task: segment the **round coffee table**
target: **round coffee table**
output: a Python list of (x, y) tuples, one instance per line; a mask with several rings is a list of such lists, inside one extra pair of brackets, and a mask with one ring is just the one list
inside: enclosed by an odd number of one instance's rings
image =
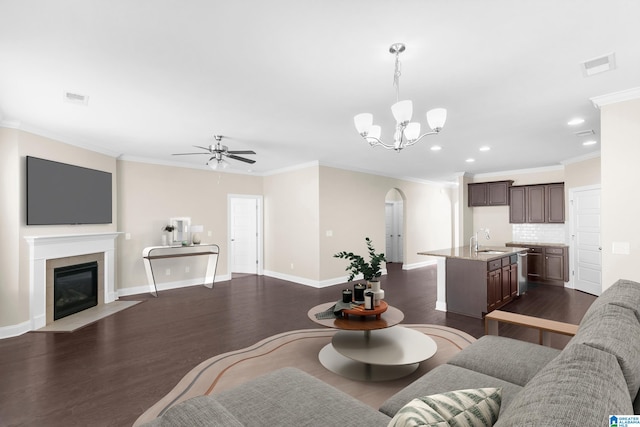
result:
[(323, 303), (308, 310), (308, 317), (316, 323), (340, 330), (332, 337), (332, 342), (324, 347), (319, 354), (319, 361), (326, 368), (335, 373), (355, 380), (380, 381), (400, 378), (410, 374), (418, 368), (419, 363), (432, 357), (437, 352), (437, 345), (430, 337), (412, 329), (397, 325), (404, 319), (404, 314), (397, 308), (390, 306), (379, 317), (356, 317), (328, 319), (316, 319), (315, 314), (329, 309), (335, 303)]

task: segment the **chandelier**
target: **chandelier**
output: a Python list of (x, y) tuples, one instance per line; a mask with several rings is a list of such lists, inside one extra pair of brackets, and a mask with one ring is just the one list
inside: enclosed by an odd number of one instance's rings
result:
[(395, 55), (395, 60), (394, 85), (396, 97), (396, 102), (391, 106), (391, 110), (396, 122), (393, 145), (386, 143), (381, 140), (381, 127), (377, 125), (373, 125), (373, 115), (369, 113), (365, 113), (359, 114), (354, 117), (354, 124), (359, 134), (372, 146), (381, 146), (387, 149), (392, 149), (398, 152), (404, 148), (412, 145), (416, 143), (426, 136), (438, 134), (442, 129), (446, 120), (447, 112), (445, 108), (436, 108), (429, 110), (426, 114), (427, 121), (431, 131), (420, 135), (421, 127), (420, 122), (411, 122), (413, 110), (413, 105), (411, 100), (399, 100), (399, 81), (401, 73), (401, 64), (399, 58), (401, 52), (405, 51), (406, 47), (403, 43), (396, 43), (391, 45), (389, 52)]

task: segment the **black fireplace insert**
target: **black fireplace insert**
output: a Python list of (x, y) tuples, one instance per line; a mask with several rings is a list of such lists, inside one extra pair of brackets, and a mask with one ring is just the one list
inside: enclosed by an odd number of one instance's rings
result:
[(98, 304), (98, 262), (90, 262), (88, 263), (78, 264), (54, 269), (54, 321), (70, 315), (94, 306)]

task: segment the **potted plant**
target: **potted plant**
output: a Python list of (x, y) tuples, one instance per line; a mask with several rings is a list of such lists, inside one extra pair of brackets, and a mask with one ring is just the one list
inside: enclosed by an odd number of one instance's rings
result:
[(362, 274), (364, 279), (368, 282), (378, 282), (377, 287), (379, 290), (379, 283), (378, 279), (381, 275), (381, 263), (386, 261), (384, 253), (376, 254), (371, 239), (367, 237), (365, 239), (368, 250), (369, 258), (369, 263), (363, 257), (352, 252), (348, 252), (344, 251), (334, 254), (334, 257), (349, 260), (350, 264), (345, 270), (351, 272), (347, 281), (352, 281), (357, 274)]
[(163, 246), (170, 245), (174, 244), (173, 243), (173, 238), (172, 240), (173, 234), (173, 230), (174, 232), (175, 226), (170, 224), (163, 227), (162, 230), (166, 232), (167, 233), (163, 234), (162, 239)]

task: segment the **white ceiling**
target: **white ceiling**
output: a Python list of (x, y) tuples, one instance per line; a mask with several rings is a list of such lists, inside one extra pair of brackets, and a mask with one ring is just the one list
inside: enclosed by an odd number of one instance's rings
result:
[[(253, 173), (262, 174), (311, 162), (393, 176), (438, 181), (450, 180), (458, 173), (478, 174), (558, 165), (564, 161), (596, 155), (600, 148), (599, 112), (589, 98), (640, 86), (640, 1), (630, 0), (270, 0), (219, 1), (201, 0), (0, 0), (0, 115), (2, 123), (124, 158), (205, 168), (208, 156), (170, 156), (174, 153), (195, 151), (191, 145), (210, 145), (214, 134), (222, 134), (231, 150), (256, 150)], [(437, 106), (449, 109), (444, 131), (398, 153), (368, 146), (355, 131), (352, 118), (357, 113), (369, 111), (383, 128), (383, 140), (392, 138), (393, 56), (387, 50), (394, 41), (408, 46), (402, 57), (401, 97), (414, 100), (414, 117), (427, 127), (424, 112)], [(581, 62), (615, 52), (617, 69), (590, 77), (582, 77)], [(593, 128), (598, 144), (585, 148), (574, 132)], [(63, 101), (65, 90), (89, 96), (88, 107)], [(585, 118), (585, 124), (571, 128), (566, 122), (576, 116)], [(247, 171), (246, 164), (232, 161), (236, 171)], [(439, 153), (429, 150), (434, 143), (444, 147)], [(479, 152), (481, 145), (491, 146), (491, 152)]]

